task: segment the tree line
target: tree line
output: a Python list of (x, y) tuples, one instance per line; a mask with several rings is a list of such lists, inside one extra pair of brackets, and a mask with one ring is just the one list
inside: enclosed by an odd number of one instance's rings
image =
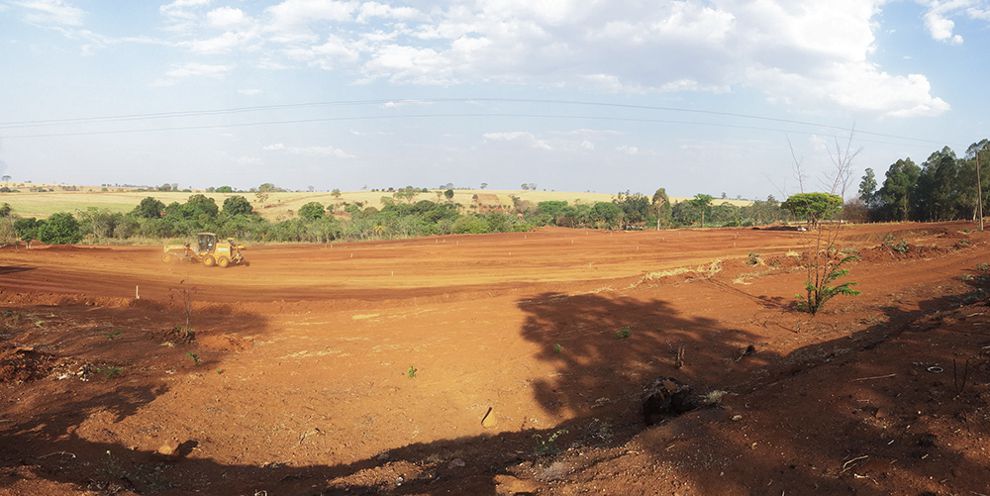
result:
[(92, 207), (75, 213), (59, 212), (46, 219), (20, 218), (13, 213), (8, 204), (0, 209), (0, 242), (9, 243), (16, 239), (28, 242), (38, 240), (46, 244), (103, 243), (118, 240), (163, 239), (187, 237), (198, 232), (209, 231), (222, 236), (257, 242), (330, 242), (336, 240), (392, 239), (445, 234), (474, 234), (525, 231), (542, 226), (606, 229), (634, 229), (697, 226), (743, 226), (770, 223), (786, 219), (789, 214), (773, 197), (743, 207), (724, 203), (715, 206), (712, 196), (699, 194), (691, 200), (672, 203), (662, 187), (651, 198), (641, 194), (621, 193), (609, 202), (571, 204), (565, 201), (531, 202), (512, 196), (513, 207), (486, 212), (474, 211), (452, 201), (452, 191), (441, 192), (436, 201), (417, 200), (402, 189), (392, 196), (382, 198), (380, 207), (368, 206), (360, 202), (305, 203), (287, 219), (271, 220), (262, 217), (246, 197), (239, 195), (227, 197), (221, 204), (202, 194), (191, 194), (184, 203), (174, 202), (167, 204), (153, 197), (145, 197), (131, 212), (121, 213)]
[[(847, 205), (847, 210), (855, 216), (858, 211), (861, 220), (884, 221), (941, 221), (961, 219), (976, 219), (979, 191), (983, 192), (982, 198), (984, 211), (990, 206), (990, 201), (985, 194), (990, 183), (986, 171), (990, 156), (990, 140), (984, 139), (969, 146), (961, 158), (948, 146), (932, 153), (925, 161), (918, 165), (910, 158), (899, 159), (889, 166), (881, 184), (873, 169), (867, 168), (859, 187), (858, 201)], [(984, 169), (977, 187), (977, 161)]]

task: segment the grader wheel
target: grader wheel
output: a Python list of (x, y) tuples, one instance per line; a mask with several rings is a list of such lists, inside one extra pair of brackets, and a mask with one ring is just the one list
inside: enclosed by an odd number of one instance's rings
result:
[(167, 264), (171, 264), (175, 262), (175, 258), (170, 254), (167, 253), (163, 255), (162, 260), (163, 262)]
[(221, 268), (227, 268), (230, 264), (230, 260), (225, 256), (221, 256), (217, 261), (217, 265)]
[(203, 264), (207, 267), (211, 267), (215, 265), (216, 261), (212, 255), (207, 255), (203, 260)]

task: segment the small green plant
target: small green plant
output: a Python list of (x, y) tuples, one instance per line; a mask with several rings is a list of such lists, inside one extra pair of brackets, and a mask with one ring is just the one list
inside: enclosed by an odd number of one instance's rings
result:
[(562, 345), (560, 343), (556, 343), (555, 345), (554, 343), (553, 349), (554, 353), (558, 354), (562, 353), (563, 349)]
[(990, 272), (990, 263), (982, 263), (977, 265), (977, 270), (981, 272)]
[(628, 339), (631, 335), (631, 330), (629, 326), (625, 326), (615, 332), (616, 339)]
[(900, 254), (905, 254), (910, 250), (910, 246), (905, 240), (901, 239), (895, 241), (895, 239), (892, 235), (888, 234), (885, 238), (883, 244), (884, 246), (893, 251)]
[(121, 336), (122, 335), (122, 331), (118, 329), (111, 329), (111, 330), (105, 333), (106, 338), (108, 341), (112, 341)]
[(568, 433), (567, 429), (560, 429), (555, 431), (545, 438), (540, 434), (534, 434), (533, 437), (536, 441), (536, 445), (534, 449), (534, 454), (537, 456), (547, 456), (556, 454), (560, 451), (556, 443), (559, 437)]
[(98, 367), (94, 370), (107, 379), (113, 379), (119, 377), (123, 372), (123, 368), (118, 366), (108, 365)]
[(416, 377), (418, 370), (415, 366), (411, 365), (410, 365), (406, 372), (406, 374), (407, 378), (412, 379)]
[[(845, 255), (835, 246), (838, 238), (838, 229), (827, 229), (819, 223), (814, 244), (809, 251), (812, 255), (810, 261), (806, 266), (805, 296), (797, 295), (799, 309), (815, 316), (824, 304), (837, 295), (855, 296), (861, 293), (852, 288), (856, 283), (852, 282), (846, 282), (833, 286), (836, 280), (847, 275), (849, 271), (842, 267), (847, 263), (858, 259), (853, 255)], [(890, 235), (884, 241), (885, 245), (890, 239)]]
[(186, 354), (192, 361), (195, 366), (199, 366), (201, 362), (201, 358), (200, 357), (197, 353), (191, 352), (187, 352)]
[(847, 282), (834, 286), (830, 285), (840, 278), (848, 274), (848, 270), (841, 267), (845, 264), (857, 258), (853, 256), (839, 256), (832, 250), (826, 250), (834, 252), (819, 255), (809, 270), (809, 276), (806, 280), (805, 291), (806, 293), (804, 297), (799, 296), (799, 308), (804, 311), (815, 315), (827, 301), (838, 295), (856, 296), (861, 293), (851, 287), (857, 283)]
[(971, 246), (971, 242), (967, 239), (962, 239), (957, 241), (954, 245), (955, 249), (961, 249), (966, 248)]

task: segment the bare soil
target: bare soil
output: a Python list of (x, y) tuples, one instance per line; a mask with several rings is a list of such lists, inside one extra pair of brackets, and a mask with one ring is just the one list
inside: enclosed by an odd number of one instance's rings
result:
[[(249, 248), (250, 267), (213, 268), (160, 263), (160, 247), (0, 249), (0, 495), (95, 494), (731, 494), (990, 494), (990, 408), (990, 323), (987, 236), (966, 223), (870, 225), (843, 228), (841, 245), (862, 258), (848, 267), (862, 295), (835, 299), (815, 318), (794, 309), (794, 296), (803, 287), (805, 250), (813, 233), (743, 229), (621, 233), (552, 229), (517, 234), (437, 237), (405, 241)], [(709, 405), (646, 428), (641, 405), (642, 391), (659, 377), (672, 377), (706, 396)]]

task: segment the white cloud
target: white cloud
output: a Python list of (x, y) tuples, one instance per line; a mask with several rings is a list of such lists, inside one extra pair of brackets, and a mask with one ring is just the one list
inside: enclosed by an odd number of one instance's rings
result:
[(294, 155), (317, 157), (329, 157), (341, 159), (347, 159), (356, 158), (356, 156), (339, 148), (331, 146), (310, 146), (304, 147), (288, 146), (283, 143), (273, 143), (263, 147), (261, 150), (271, 152), (283, 152)]
[(522, 144), (531, 148), (548, 151), (553, 150), (552, 146), (544, 140), (537, 137), (533, 134), (529, 132), (517, 131), (509, 132), (492, 132), (483, 134), (483, 139), (487, 142), (514, 142)]
[(937, 41), (958, 45), (965, 41), (962, 35), (955, 33), (956, 24), (953, 19), (964, 15), (972, 20), (990, 22), (990, 1), (986, 0), (916, 0), (927, 9), (923, 16), (925, 26), (932, 38)]
[(26, 0), (11, 2), (11, 5), (19, 7), (24, 11), (24, 20), (30, 23), (42, 25), (70, 26), (74, 27), (83, 25), (84, 11), (62, 0)]
[(226, 53), (248, 44), (254, 39), (255, 35), (252, 31), (241, 31), (239, 32), (229, 31), (215, 37), (181, 42), (178, 44), (194, 52), (208, 54)]
[(247, 15), (241, 10), (237, 8), (227, 7), (222, 7), (209, 11), (206, 15), (207, 22), (210, 26), (223, 29), (234, 27), (244, 24), (250, 20)]
[(237, 92), (238, 94), (246, 96), (255, 96), (259, 95), (263, 92), (261, 89), (253, 88), (247, 88), (243, 89), (238, 89)]
[(234, 67), (230, 65), (191, 63), (174, 66), (165, 73), (164, 77), (154, 83), (155, 86), (169, 86), (190, 78), (203, 77), (218, 79), (225, 77)]
[[(888, 0), (763, 0), (684, 0), (609, 2), (602, 0), (560, 0), (549, 2), (526, 0), (451, 0), (428, 8), (370, 0), (282, 0), (252, 16), (238, 8), (223, 6), (207, 10), (208, 0), (178, 0), (161, 7), (167, 26), (179, 37), (175, 44), (195, 53), (252, 55), (257, 68), (278, 69), (307, 66), (338, 72), (360, 83), (383, 81), (399, 85), (515, 84), (548, 88), (590, 88), (625, 94), (754, 91), (763, 93), (770, 102), (783, 105), (826, 106), (890, 117), (936, 115), (949, 109), (949, 104), (935, 95), (925, 74), (893, 74), (874, 62), (880, 10)], [(985, 0), (918, 0), (925, 8), (924, 22), (933, 36), (950, 43), (960, 42), (952, 16), (990, 17)]]
[(616, 147), (616, 151), (627, 155), (634, 156), (639, 154), (640, 150), (637, 146), (624, 145)]

